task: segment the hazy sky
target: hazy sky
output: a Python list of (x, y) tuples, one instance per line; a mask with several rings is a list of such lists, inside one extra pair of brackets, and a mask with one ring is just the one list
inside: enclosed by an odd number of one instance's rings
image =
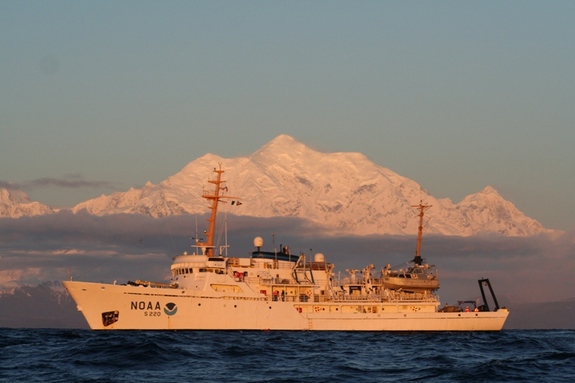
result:
[(572, 203), (575, 180), (575, 1), (144, 1), (0, 1), (0, 181), (18, 184), (34, 199), (53, 206), (71, 206), (104, 193), (142, 186), (147, 180), (157, 183), (180, 170), (189, 162), (209, 152), (225, 157), (247, 156), (283, 132), (320, 151), (362, 152), (376, 163), (416, 181), (437, 198), (449, 197), (456, 202), (490, 184), (529, 216), (549, 227), (568, 230), (575, 227)]

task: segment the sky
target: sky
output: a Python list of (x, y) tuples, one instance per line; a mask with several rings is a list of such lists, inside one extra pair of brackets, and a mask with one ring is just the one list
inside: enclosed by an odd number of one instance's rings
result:
[(575, 184), (575, 107), (575, 2), (569, 1), (240, 1), (0, 1), (0, 181), (20, 186), (32, 199), (57, 207), (68, 207), (97, 196), (162, 181), (202, 155), (212, 153), (228, 158), (248, 156), (279, 134), (287, 134), (322, 152), (361, 152), (375, 162), (419, 183), (436, 198), (450, 198), (455, 202), (490, 185), (530, 217), (553, 229), (572, 230), (575, 224), (571, 200)]

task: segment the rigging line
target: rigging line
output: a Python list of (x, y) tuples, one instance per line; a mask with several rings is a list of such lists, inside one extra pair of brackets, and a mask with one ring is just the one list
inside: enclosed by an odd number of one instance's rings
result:
[(222, 255), (223, 254), (219, 254), (220, 244), (221, 246), (223, 236), (225, 235), (227, 216), (227, 211), (224, 207), (222, 214), (224, 214), (224, 219), (222, 220), (218, 220), (217, 223), (218, 228), (217, 229), (215, 235), (214, 244), (214, 248), (219, 250), (218, 251), (218, 255)]

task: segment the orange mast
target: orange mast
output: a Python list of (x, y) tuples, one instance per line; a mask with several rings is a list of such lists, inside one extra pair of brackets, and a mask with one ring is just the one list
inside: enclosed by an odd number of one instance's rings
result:
[(221, 163), (218, 169), (214, 168), (213, 172), (217, 174), (216, 180), (208, 180), (208, 182), (215, 185), (213, 192), (204, 191), (202, 197), (212, 202), (210, 207), (211, 211), (210, 217), (206, 220), (209, 222), (209, 227), (206, 233), (206, 240), (203, 242), (198, 242), (197, 246), (205, 249), (205, 255), (209, 257), (214, 256), (214, 239), (216, 220), (218, 205), (222, 198), (235, 198), (237, 197), (225, 196), (220, 195), (221, 190), (228, 188), (222, 186), (226, 181), (221, 180), (221, 175), (225, 172), (221, 168)]
[(420, 253), (421, 251), (421, 247), (423, 231), (423, 219), (425, 211), (432, 207), (432, 205), (424, 205), (421, 200), (418, 205), (411, 205), (419, 210), (419, 219), (418, 234), (416, 252), (413, 262), (417, 264), (417, 265), (421, 265), (422, 261)]

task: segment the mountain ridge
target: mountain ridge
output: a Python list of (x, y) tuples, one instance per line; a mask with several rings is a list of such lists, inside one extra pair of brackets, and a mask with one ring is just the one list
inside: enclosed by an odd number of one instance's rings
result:
[(18, 218), (26, 216), (31, 216), (53, 214), (54, 210), (49, 206), (36, 201), (31, 201), (27, 194), (18, 189), (0, 188), (0, 217), (5, 217)]
[(201, 196), (214, 167), (219, 164), (225, 172), (227, 199), (242, 199), (241, 206), (230, 204), (224, 207), (229, 213), (257, 217), (300, 217), (322, 225), (335, 234), (414, 234), (417, 230), (416, 213), (412, 206), (422, 201), (434, 208), (426, 214), (426, 233), (467, 236), (485, 233), (496, 233), (508, 236), (528, 236), (551, 232), (534, 219), (527, 217), (510, 202), (505, 200), (491, 185), (476, 193), (467, 196), (457, 205), (447, 198), (436, 199), (416, 182), (374, 163), (361, 153), (336, 152), (325, 153), (312, 149), (288, 135), (282, 134), (267, 143), (247, 157), (223, 158), (215, 154), (208, 153), (190, 162), (180, 171), (157, 184), (147, 183), (142, 187), (100, 196), (78, 204), (70, 210), (76, 214), (83, 211), (93, 215), (104, 215), (121, 213), (149, 215), (153, 217), (186, 214), (205, 214), (209, 207)]

